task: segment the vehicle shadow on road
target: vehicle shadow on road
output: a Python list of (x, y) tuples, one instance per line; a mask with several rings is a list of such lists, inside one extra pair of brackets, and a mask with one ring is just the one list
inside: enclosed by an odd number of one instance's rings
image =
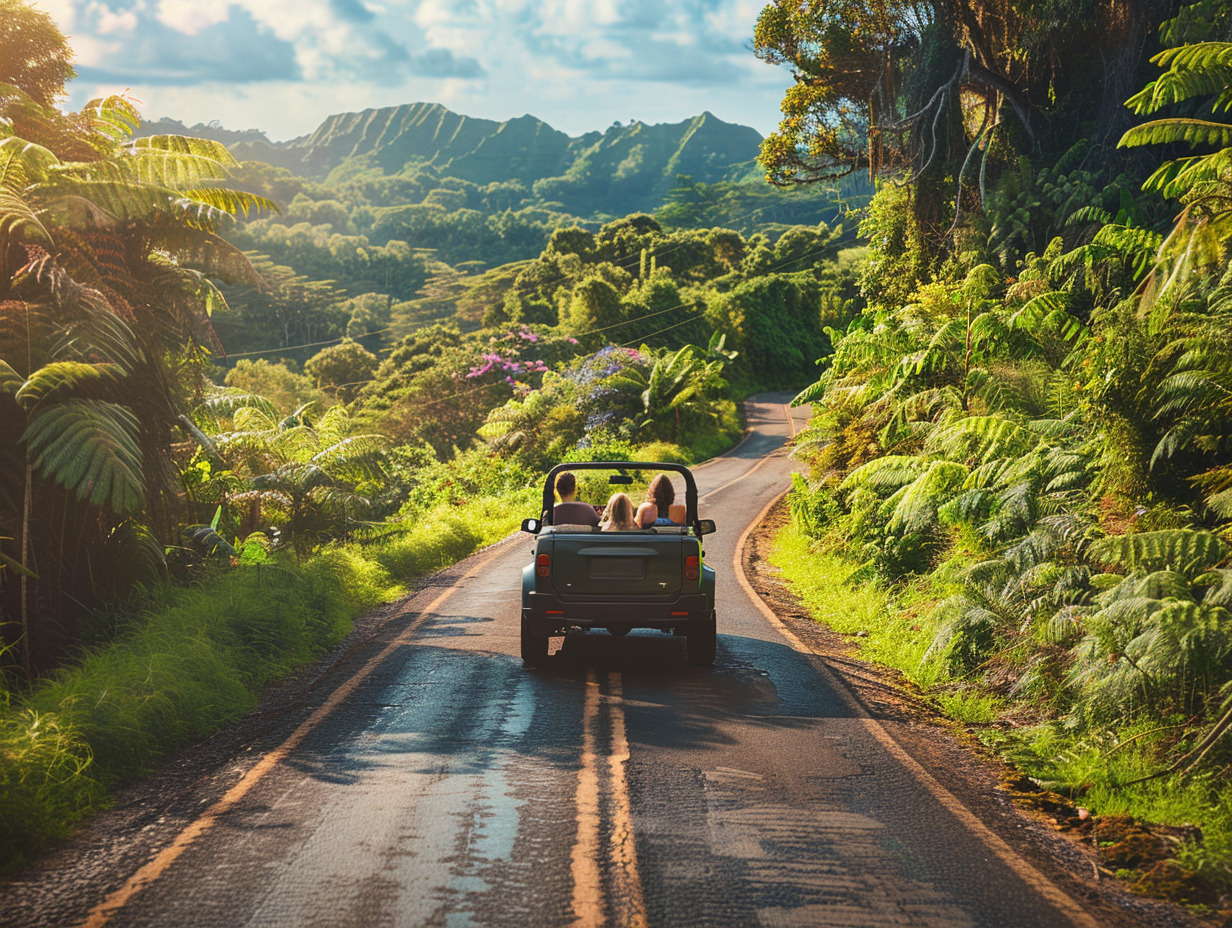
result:
[(802, 730), (857, 715), (849, 700), (801, 654), (782, 644), (722, 634), (714, 668), (696, 668), (686, 661), (683, 640), (655, 633), (635, 633), (622, 637), (592, 633), (568, 637), (559, 652), (543, 668), (527, 669), (514, 656), (422, 643), (396, 649), (370, 679), (323, 728), (309, 737), (286, 763), (317, 780), (338, 785), (359, 782), (367, 770), (393, 762), (434, 765), (451, 756), (471, 772), (500, 762), (512, 752), (564, 769), (577, 766), (587, 686), (597, 684), (605, 700), (617, 700), (636, 725), (638, 742), (675, 749), (725, 749), (734, 744), (733, 729)]

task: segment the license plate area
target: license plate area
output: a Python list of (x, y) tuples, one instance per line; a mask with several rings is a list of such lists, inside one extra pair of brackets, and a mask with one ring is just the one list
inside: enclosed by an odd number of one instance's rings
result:
[(645, 580), (645, 559), (640, 557), (594, 557), (589, 559), (589, 579), (604, 580)]

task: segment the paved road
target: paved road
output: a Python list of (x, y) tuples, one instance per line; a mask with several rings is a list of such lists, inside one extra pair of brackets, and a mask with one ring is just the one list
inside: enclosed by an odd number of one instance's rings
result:
[(719, 652), (712, 671), (687, 665), (680, 640), (647, 631), (616, 639), (601, 632), (566, 642), (552, 668), (525, 671), (518, 659), (519, 570), (530, 554), (530, 538), (520, 535), (446, 572), (412, 599), (378, 639), (343, 661), (305, 700), (206, 782), (192, 782), (137, 852), (95, 843), (64, 867), (15, 888), (0, 922), (129, 926), (592, 926), (1046, 926), (1096, 923), (960, 805), (869, 717), (740, 584), (734, 562), (744, 531), (787, 486), (792, 463), (781, 446), (791, 427), (781, 395), (752, 407), (753, 434), (729, 456), (697, 469), (704, 516), (714, 518), (720, 531), (706, 540), (707, 561), (718, 568)]

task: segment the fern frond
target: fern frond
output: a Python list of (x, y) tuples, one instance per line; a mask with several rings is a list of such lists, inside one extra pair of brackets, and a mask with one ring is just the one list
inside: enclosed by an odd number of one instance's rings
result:
[(1161, 531), (1106, 537), (1094, 543), (1091, 548), (1092, 557), (1109, 566), (1127, 569), (1131, 571), (1142, 570), (1154, 571), (1168, 569), (1190, 576), (1212, 568), (1227, 558), (1230, 549), (1228, 544), (1212, 533), (1193, 529), (1171, 529)]
[(131, 142), (129, 147), (135, 154), (161, 153), (206, 159), (224, 168), (238, 166), (239, 162), (223, 143), (205, 138), (169, 134), (167, 135), (154, 135), (136, 139)]
[(798, 393), (791, 401), (790, 406), (794, 408), (812, 403), (821, 398), (825, 395), (827, 384), (825, 381), (819, 380)]
[(106, 97), (92, 99), (80, 110), (81, 114), (89, 119), (96, 131), (116, 141), (130, 137), (132, 133), (141, 123), (141, 117), (131, 100), (122, 95), (110, 95)]
[(104, 217), (119, 221), (146, 220), (159, 213), (167, 212), (177, 197), (177, 192), (169, 188), (135, 184), (112, 180), (86, 180), (69, 177), (60, 177), (40, 189), (40, 197), (48, 210), (58, 215), (68, 224), (78, 224)]
[(1232, 153), (1227, 148), (1208, 155), (1189, 156), (1166, 161), (1150, 175), (1143, 185), (1144, 191), (1160, 193), (1168, 198), (1179, 199), (1192, 191), (1202, 191), (1217, 186), (1232, 166)]
[(250, 409), (257, 411), (264, 419), (256, 424), (262, 428), (272, 429), (276, 424), (278, 412), (272, 402), (263, 396), (239, 392), (221, 392), (209, 397), (193, 411), (193, 419), (199, 425), (216, 429), (225, 421), (235, 419), (239, 410)]
[(897, 489), (911, 483), (928, 469), (928, 462), (915, 456), (907, 455), (887, 455), (868, 462), (850, 472), (839, 486), (839, 492), (855, 489), (866, 488), (881, 490)]
[(1206, 499), (1206, 505), (1208, 509), (1220, 517), (1226, 519), (1232, 519), (1232, 489), (1217, 492), (1213, 494)]
[(4, 256), (11, 244), (23, 242), (38, 242), (54, 247), (54, 242), (49, 232), (40, 220), (38, 214), (19, 194), (5, 186), (0, 186), (0, 256)]
[(1232, 125), (1197, 119), (1176, 117), (1168, 119), (1154, 120), (1129, 129), (1118, 142), (1118, 147), (1134, 147), (1151, 144), (1171, 144), (1183, 142), (1193, 146), (1209, 146), (1221, 148), (1232, 146)]
[(961, 464), (945, 461), (932, 461), (925, 472), (903, 490), (894, 507), (889, 526), (891, 531), (919, 531), (927, 527), (937, 520), (937, 510), (946, 503), (961, 486), (967, 474), (967, 468)]
[(1082, 223), (1096, 223), (1103, 225), (1110, 223), (1114, 218), (1112, 214), (1102, 207), (1097, 205), (1085, 205), (1074, 211), (1066, 220), (1066, 226)]
[(124, 406), (97, 400), (71, 399), (38, 412), (31, 420), (20, 440), (27, 446), (32, 465), (41, 474), (97, 506), (103, 506), (120, 515), (139, 512), (144, 502), (145, 483), (138, 440), (140, 426), (134, 414)]
[(45, 180), (50, 169), (60, 161), (56, 155), (44, 147), (15, 136), (0, 139), (0, 185), (16, 190), (21, 190)]
[(275, 202), (265, 197), (243, 191), (220, 187), (196, 187), (181, 191), (185, 200), (211, 208), (231, 216), (245, 217), (254, 216), (261, 213), (281, 213), (281, 207)]
[(26, 379), (16, 372), (8, 362), (0, 358), (0, 392), (8, 394), (13, 394), (25, 384)]
[(1018, 422), (1002, 416), (990, 415), (964, 418), (934, 431), (926, 444), (926, 450), (943, 455), (950, 460), (964, 460), (974, 465), (983, 465), (992, 460), (1019, 456), (1026, 453), (1036, 442), (1034, 436)]
[(60, 361), (47, 364), (34, 372), (14, 395), (14, 399), (28, 411), (45, 400), (60, 398), (65, 394), (74, 392), (87, 385), (114, 382), (123, 376), (123, 370), (114, 364), (92, 364), (76, 361)]
[(1173, 70), (1163, 73), (1127, 101), (1125, 105), (1139, 115), (1154, 113), (1170, 105), (1183, 102), (1197, 96), (1220, 95), (1232, 84), (1232, 72), (1213, 70)]

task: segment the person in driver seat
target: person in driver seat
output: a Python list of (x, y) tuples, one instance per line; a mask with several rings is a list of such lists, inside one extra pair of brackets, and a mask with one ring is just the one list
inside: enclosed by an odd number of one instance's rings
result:
[(555, 489), (560, 501), (553, 507), (553, 525), (580, 525), (597, 526), (600, 520), (598, 514), (593, 506), (576, 500), (576, 478), (574, 474), (566, 471), (559, 474), (556, 480)]

